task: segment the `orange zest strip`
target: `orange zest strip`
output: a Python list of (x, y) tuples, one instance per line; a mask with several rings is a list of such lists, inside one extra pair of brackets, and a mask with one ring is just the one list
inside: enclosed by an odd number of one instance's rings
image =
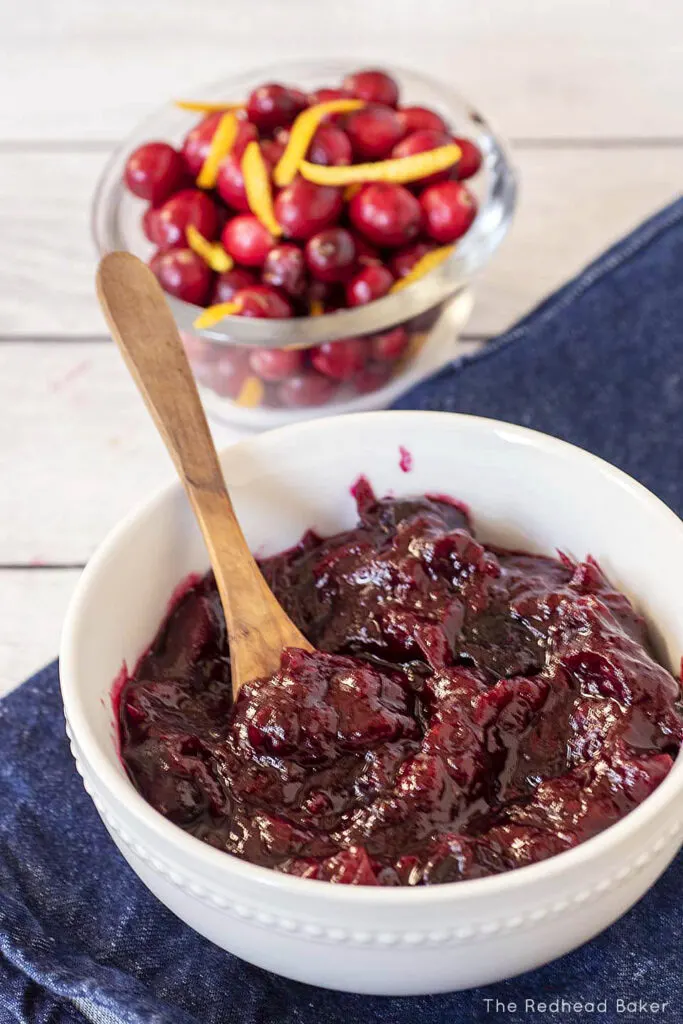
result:
[(347, 186), (346, 187), (343, 194), (343, 198), (345, 202), (349, 202), (363, 187), (362, 183), (358, 182), (359, 183), (353, 183)]
[(319, 316), (323, 315), (325, 311), (323, 303), (320, 299), (311, 299), (309, 307), (309, 315), (313, 317)]
[(265, 391), (262, 381), (257, 376), (250, 376), (244, 382), (235, 401), (237, 405), (247, 408), (251, 408), (259, 406), (262, 402)]
[(304, 160), (299, 165), (300, 174), (309, 181), (319, 185), (342, 186), (373, 181), (404, 183), (415, 181), (451, 167), (460, 159), (462, 149), (453, 143), (424, 152), (405, 157), (370, 163), (345, 166), (326, 166), (313, 164)]
[(390, 288), (391, 293), (397, 292), (407, 287), (423, 277), (442, 263), (451, 255), (455, 248), (455, 245), (446, 245), (438, 248), (427, 253), (417, 262), (406, 276), (396, 281)]
[(301, 163), (304, 159), (317, 128), (328, 114), (350, 112), (365, 106), (364, 101), (356, 99), (337, 99), (314, 105), (298, 115), (293, 124), (285, 151), (273, 171), (273, 180), (278, 187), (287, 187), (293, 180)]
[(200, 329), (212, 327), (227, 317), (239, 313), (241, 307), (238, 302), (230, 302), (220, 303), (206, 308), (193, 322), (194, 327)]
[(176, 100), (173, 105), (180, 109), (192, 112), (205, 113), (239, 111), (244, 109), (244, 105), (228, 102), (197, 101), (183, 100)]
[(247, 145), (242, 158), (241, 167), (248, 204), (252, 212), (273, 236), (278, 236), (282, 234), (282, 229), (275, 217), (269, 170), (263, 158), (258, 141), (252, 141)]
[(221, 119), (213, 136), (208, 153), (197, 178), (197, 185), (201, 188), (208, 189), (213, 188), (216, 182), (217, 174), (220, 163), (230, 151), (236, 138), (239, 126), (237, 117), (233, 112), (227, 112)]
[(221, 244), (209, 242), (197, 229), (194, 225), (187, 225), (186, 236), (189, 247), (200, 256), (211, 269), (219, 273), (229, 271), (234, 266), (234, 261)]

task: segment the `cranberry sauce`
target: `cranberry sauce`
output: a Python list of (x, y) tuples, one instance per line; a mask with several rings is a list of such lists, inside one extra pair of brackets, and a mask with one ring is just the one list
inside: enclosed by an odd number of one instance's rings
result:
[(617, 821), (648, 796), (667, 774), (683, 737), (679, 684), (652, 657), (643, 621), (590, 558), (581, 564), (487, 547), (476, 540), (466, 512), (443, 498), (375, 499), (367, 482), (355, 488), (360, 518), (357, 528), (324, 540), (309, 532), (296, 548), (261, 562), (263, 571), (278, 599), (320, 653), (286, 650), (279, 674), (244, 686), (234, 706), (231, 698), (229, 653), (221, 607), (211, 575), (192, 586), (177, 601), (152, 646), (122, 690), (119, 707), (122, 757), (131, 778), (148, 803), (177, 825), (220, 850), (284, 872), (342, 883), (416, 885), (483, 877), (535, 862), (577, 845)]

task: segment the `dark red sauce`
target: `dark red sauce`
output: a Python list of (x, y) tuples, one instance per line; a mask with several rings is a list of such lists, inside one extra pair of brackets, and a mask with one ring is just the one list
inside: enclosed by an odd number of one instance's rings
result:
[(233, 707), (225, 626), (214, 582), (210, 574), (181, 593), (151, 647), (122, 688), (119, 705), (122, 759), (134, 784), (149, 803), (177, 825), (220, 850), (288, 873), (343, 883), (417, 885), (484, 877), (538, 861), (577, 845), (620, 819), (647, 797), (668, 773), (683, 737), (679, 684), (652, 656), (644, 624), (625, 596), (614, 590), (593, 559), (578, 563), (487, 547), (476, 540), (466, 509), (444, 498), (377, 499), (363, 479), (354, 487), (360, 516), (358, 527), (326, 540), (308, 532), (296, 548), (261, 562), (263, 572), (281, 603), (320, 653), (286, 650), (278, 675), (245, 686)]

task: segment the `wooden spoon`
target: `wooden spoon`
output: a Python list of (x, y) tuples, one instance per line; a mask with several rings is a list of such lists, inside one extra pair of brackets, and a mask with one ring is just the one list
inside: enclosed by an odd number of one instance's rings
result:
[(244, 682), (272, 674), (279, 668), (281, 651), (286, 647), (313, 649), (276, 600), (265, 581), (247, 545), (229, 497), (208, 425), (175, 321), (154, 274), (137, 258), (128, 252), (113, 252), (102, 258), (97, 275), (97, 293), (111, 332), (172, 458), (201, 528), (225, 614), (231, 657), (233, 694), (235, 698)]

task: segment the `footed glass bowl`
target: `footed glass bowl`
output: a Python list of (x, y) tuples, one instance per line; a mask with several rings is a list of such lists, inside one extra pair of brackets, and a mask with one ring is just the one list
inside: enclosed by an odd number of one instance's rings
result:
[[(481, 170), (466, 182), (478, 202), (477, 218), (446, 261), (409, 286), (363, 306), (318, 315), (266, 320), (231, 315), (210, 329), (197, 330), (192, 324), (202, 309), (169, 296), (168, 300), (182, 334), (205, 406), (215, 418), (248, 428), (262, 429), (316, 416), (381, 408), (453, 355), (453, 340), (466, 321), (472, 302), (465, 288), (473, 274), (485, 265), (508, 231), (516, 200), (516, 181), (504, 144), (477, 110), (447, 84), (410, 71), (387, 67), (401, 89), (402, 105), (429, 107), (441, 114), (456, 135), (467, 137), (477, 145), (483, 157)], [(142, 232), (141, 220), (146, 204), (126, 191), (121, 180), (128, 155), (145, 141), (162, 140), (178, 145), (201, 116), (168, 104), (140, 124), (108, 160), (96, 189), (92, 213), (93, 234), (100, 253), (123, 248), (148, 261), (155, 249)], [(350, 62), (286, 63), (227, 78), (193, 92), (192, 99), (241, 102), (260, 83), (277, 80), (308, 91), (338, 84), (355, 66)], [(277, 382), (261, 381), (248, 406), (237, 400), (253, 348), (297, 349), (302, 355), (294, 372)], [(336, 381), (314, 369), (309, 352), (320, 344), (351, 338), (367, 340), (367, 361), (351, 381)]]

